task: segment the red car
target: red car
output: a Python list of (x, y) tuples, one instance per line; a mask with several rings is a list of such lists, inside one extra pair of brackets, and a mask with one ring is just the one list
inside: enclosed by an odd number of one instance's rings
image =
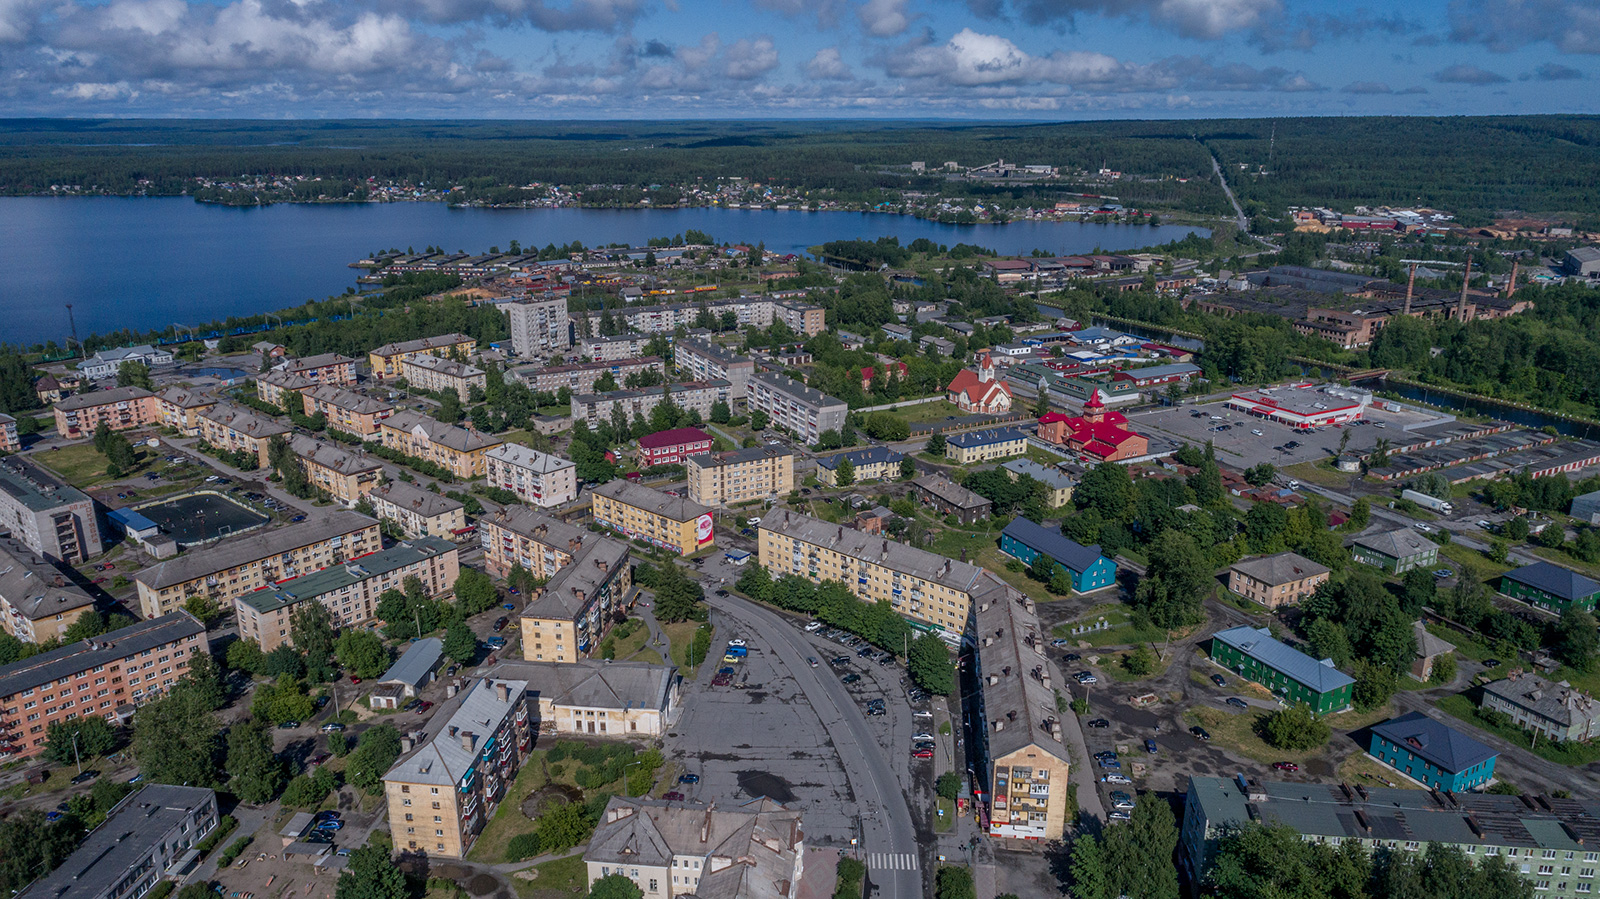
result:
[(1273, 764), (1274, 769), (1284, 771), (1296, 772), (1300, 770), (1300, 766), (1291, 762), (1281, 761)]
[(912, 757), (920, 759), (932, 759), (934, 754), (932, 749), (920, 749), (912, 751)]

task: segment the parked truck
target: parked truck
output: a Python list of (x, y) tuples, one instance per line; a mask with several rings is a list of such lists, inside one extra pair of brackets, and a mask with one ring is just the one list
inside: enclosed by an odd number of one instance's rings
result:
[(1412, 489), (1404, 489), (1401, 494), (1402, 499), (1408, 500), (1439, 514), (1449, 514), (1453, 512), (1453, 505), (1449, 502)]

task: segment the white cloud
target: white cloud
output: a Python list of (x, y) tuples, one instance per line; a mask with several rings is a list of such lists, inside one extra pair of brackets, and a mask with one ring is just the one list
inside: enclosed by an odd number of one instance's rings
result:
[(908, 0), (868, 0), (857, 9), (858, 17), (868, 33), (876, 37), (891, 37), (903, 33), (910, 25), (911, 19), (908, 13)]
[(818, 51), (804, 67), (804, 73), (809, 79), (822, 81), (837, 80), (848, 80), (853, 78), (853, 73), (848, 65), (844, 61), (838, 47), (829, 47)]

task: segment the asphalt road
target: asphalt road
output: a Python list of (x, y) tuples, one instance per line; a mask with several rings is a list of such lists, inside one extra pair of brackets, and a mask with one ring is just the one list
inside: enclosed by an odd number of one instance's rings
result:
[[(922, 851), (904, 794), (885, 755), (861, 711), (842, 683), (824, 668), (812, 669), (805, 660), (818, 652), (792, 624), (771, 611), (733, 595), (720, 598), (708, 592), (708, 603), (716, 610), (736, 618), (755, 634), (766, 653), (781, 662), (817, 713), (826, 734), (841, 758), (847, 761), (844, 769), (860, 815), (861, 855), (869, 864), (869, 878), (880, 887), (880, 896), (916, 899), (925, 896)], [(873, 859), (885, 860), (883, 866), (872, 866)]]

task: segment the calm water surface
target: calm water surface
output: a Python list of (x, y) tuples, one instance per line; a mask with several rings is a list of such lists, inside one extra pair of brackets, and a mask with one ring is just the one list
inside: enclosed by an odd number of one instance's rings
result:
[(6, 274), (0, 278), (0, 343), (29, 344), (68, 336), (67, 304), (71, 302), (79, 336), (125, 329), (144, 330), (275, 310), (344, 291), (360, 273), (347, 264), (378, 249), (435, 246), (476, 253), (517, 240), (526, 248), (580, 241), (589, 246), (618, 242), (632, 245), (698, 228), (720, 241), (764, 243), (769, 250), (794, 253), (829, 240), (897, 236), (904, 245), (920, 237), (949, 245), (965, 241), (1009, 254), (1025, 254), (1036, 248), (1059, 254), (1130, 249), (1181, 239), (1195, 227), (1028, 222), (996, 226), (947, 225), (890, 214), (748, 210), (453, 209), (439, 203), (336, 205), (279, 204), (263, 208), (237, 208), (198, 204), (187, 198), (0, 198), (0, 254)]

